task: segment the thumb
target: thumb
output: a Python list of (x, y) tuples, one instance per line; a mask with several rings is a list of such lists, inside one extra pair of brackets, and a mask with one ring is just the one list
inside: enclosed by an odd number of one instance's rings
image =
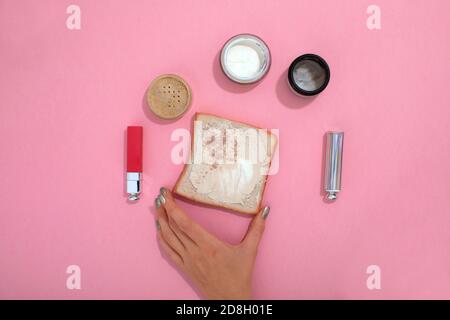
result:
[(243, 245), (251, 250), (256, 251), (258, 247), (260, 240), (262, 237), (265, 227), (265, 223), (266, 219), (269, 214), (270, 210), (270, 206), (265, 206), (253, 219), (249, 226), (247, 233), (242, 243)]

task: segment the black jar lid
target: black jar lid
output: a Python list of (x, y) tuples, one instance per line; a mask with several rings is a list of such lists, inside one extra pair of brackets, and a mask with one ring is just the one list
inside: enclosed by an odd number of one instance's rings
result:
[[(296, 58), (291, 64), (288, 71), (288, 80), (291, 87), (295, 92), (301, 95), (306, 96), (313, 96), (318, 94), (322, 92), (327, 86), (329, 82), (330, 78), (330, 70), (328, 65), (326, 61), (321, 57), (315, 54), (305, 54)], [(294, 74), (299, 64), (304, 62), (306, 63), (310, 61), (316, 65), (320, 66), (321, 72), (323, 72), (323, 77), (324, 77), (323, 81), (320, 86), (313, 90), (306, 90), (298, 85), (300, 84), (295, 81)]]

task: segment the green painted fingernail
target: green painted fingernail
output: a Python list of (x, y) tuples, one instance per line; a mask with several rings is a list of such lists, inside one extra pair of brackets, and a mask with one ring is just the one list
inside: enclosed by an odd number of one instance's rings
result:
[(262, 214), (262, 216), (264, 220), (268, 217), (270, 211), (270, 207), (268, 206), (267, 206), (263, 209)]
[(155, 222), (157, 230), (160, 230), (161, 228), (160, 224), (158, 220), (155, 220)]
[(161, 199), (160, 201), (159, 195), (155, 200), (155, 204), (157, 208), (160, 208), (161, 204)]
[(165, 189), (167, 188), (161, 187), (160, 189), (160, 193), (161, 195), (165, 195), (167, 190)]

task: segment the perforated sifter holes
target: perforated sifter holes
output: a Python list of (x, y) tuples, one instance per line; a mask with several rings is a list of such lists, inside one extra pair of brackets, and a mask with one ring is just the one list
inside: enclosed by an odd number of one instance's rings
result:
[(191, 100), (191, 92), (187, 83), (179, 77), (175, 75), (164, 75), (155, 79), (150, 86), (147, 92), (147, 102), (150, 109), (154, 114), (161, 118), (168, 119), (173, 119), (183, 114), (189, 107)]

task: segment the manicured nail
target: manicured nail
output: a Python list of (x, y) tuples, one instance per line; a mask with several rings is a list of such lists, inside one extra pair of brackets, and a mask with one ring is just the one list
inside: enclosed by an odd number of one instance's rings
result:
[(166, 202), (166, 201), (165, 197), (161, 194), (157, 197), (160, 199), (161, 204), (165, 204)]
[(155, 222), (157, 230), (160, 230), (161, 228), (160, 224), (158, 220), (155, 220)]
[(161, 187), (160, 190), (160, 194), (162, 195), (166, 195), (167, 190), (165, 189), (167, 188)]
[(157, 208), (160, 208), (161, 204), (161, 199), (160, 201), (159, 195), (155, 200), (155, 204)]
[(264, 208), (262, 212), (262, 218), (265, 220), (268, 216), (270, 211), (270, 207), (268, 206), (264, 207)]

